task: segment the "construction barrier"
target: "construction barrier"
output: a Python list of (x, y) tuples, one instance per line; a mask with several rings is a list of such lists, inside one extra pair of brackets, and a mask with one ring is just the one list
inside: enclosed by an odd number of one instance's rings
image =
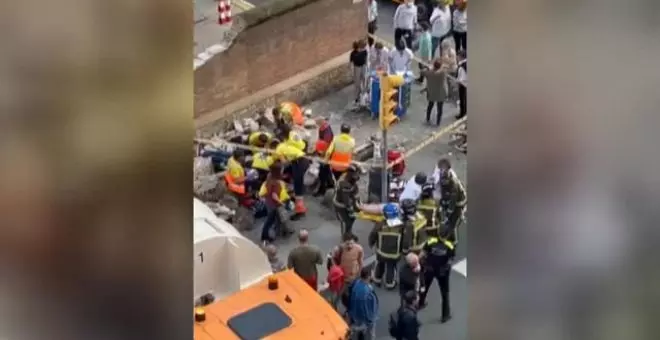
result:
[(222, 25), (231, 23), (232, 19), (231, 12), (231, 5), (230, 0), (219, 0), (218, 3), (218, 24)]
[[(413, 148), (409, 150), (400, 158), (396, 161), (389, 164), (387, 169), (389, 169), (402, 162), (422, 149), (448, 133), (453, 131), (466, 121), (467, 117), (464, 117), (440, 129), (436, 132)], [(195, 138), (194, 141), (199, 144), (210, 145), (221, 149), (224, 146), (229, 146), (240, 149), (273, 154), (274, 150), (270, 149), (260, 148), (237, 143), (233, 143), (225, 140), (211, 141), (213, 140)], [(334, 165), (335, 163), (338, 165), (343, 165), (343, 163), (332, 162), (319, 157), (309, 156), (305, 156), (305, 158), (311, 161), (316, 161), (323, 164)], [(368, 169), (374, 167), (381, 167), (380, 164), (376, 165), (369, 163), (353, 161), (351, 162), (365, 169)]]

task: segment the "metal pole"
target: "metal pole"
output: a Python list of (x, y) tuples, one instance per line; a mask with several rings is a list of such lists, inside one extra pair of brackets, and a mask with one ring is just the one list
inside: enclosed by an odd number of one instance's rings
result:
[(382, 159), (381, 180), (381, 203), (386, 203), (388, 200), (388, 189), (389, 183), (387, 166), (388, 168), (388, 159), (387, 154), (388, 150), (387, 135), (387, 129), (380, 128), (382, 129), (382, 138), (381, 142), (382, 150), (381, 155)]

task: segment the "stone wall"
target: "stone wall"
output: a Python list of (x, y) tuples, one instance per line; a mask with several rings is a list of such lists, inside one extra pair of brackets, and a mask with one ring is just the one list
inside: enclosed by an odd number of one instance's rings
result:
[(195, 118), (211, 113), (229, 104), (275, 84), (342, 54), (350, 50), (352, 42), (365, 36), (367, 23), (366, 6), (364, 2), (354, 3), (350, 0), (276, 0), (269, 4), (239, 14), (246, 24), (246, 29), (240, 33), (230, 48), (222, 53), (215, 56), (195, 71)]

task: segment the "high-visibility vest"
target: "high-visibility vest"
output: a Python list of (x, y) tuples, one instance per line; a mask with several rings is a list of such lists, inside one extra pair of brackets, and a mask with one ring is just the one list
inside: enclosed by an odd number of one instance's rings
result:
[(253, 155), (252, 164), (252, 168), (262, 170), (269, 171), (270, 167), (274, 162), (274, 157), (269, 154), (264, 152), (260, 152)]
[(417, 252), (422, 250), (426, 242), (426, 234), (424, 231), (427, 221), (421, 213), (417, 213), (412, 221), (412, 238), (409, 245), (407, 241), (404, 243), (407, 248), (402, 250), (405, 252), (410, 251)]
[[(238, 183), (245, 178), (245, 172), (241, 164), (232, 157), (228, 161), (227, 165), (227, 169), (224, 176), (226, 182), (229, 190), (234, 193), (241, 195), (244, 195), (246, 192), (245, 183)], [(238, 170), (239, 174), (235, 177), (231, 174), (233, 170)]]
[(438, 236), (439, 228), (440, 224), (439, 217), (439, 210), (433, 199), (428, 200), (423, 200), (419, 203), (417, 207), (419, 212), (425, 217), (427, 222), (425, 228), (427, 235), (432, 236)]
[(436, 237), (432, 237), (428, 239), (427, 244), (429, 246), (433, 246), (439, 242), (442, 242), (449, 250), (453, 250), (455, 248), (454, 244), (442, 238)]
[(290, 121), (294, 124), (300, 126), (304, 126), (304, 116), (302, 111), (300, 107), (296, 104), (292, 102), (284, 102), (280, 104), (279, 109), (282, 116), (286, 118), (286, 120)]
[(318, 132), (318, 138), (316, 142), (315, 149), (316, 152), (321, 155), (325, 155), (326, 152), (330, 144), (334, 138), (333, 132), (331, 127), (329, 123), (323, 122), (321, 126), (319, 127)]
[(305, 142), (296, 131), (291, 131), (288, 136), (284, 143), (285, 143), (294, 147), (304, 152), (305, 152), (305, 146), (306, 146)]
[(402, 239), (401, 230), (401, 226), (390, 227), (384, 226), (377, 232), (378, 240), (376, 249), (376, 253), (381, 256), (387, 259), (398, 259), (401, 254), (401, 243)]
[(252, 133), (248, 136), (248, 145), (253, 146), (259, 146), (259, 138), (261, 135), (265, 135), (268, 139), (269, 142), (272, 138), (272, 136), (270, 133), (257, 131)]
[(327, 151), (326, 158), (330, 160), (332, 169), (336, 171), (345, 171), (349, 166), (352, 160), (354, 148), (355, 148), (355, 139), (348, 134), (342, 133), (334, 138)]
[(299, 149), (286, 143), (280, 143), (275, 150), (275, 154), (281, 159), (285, 161), (293, 161), (301, 157), (305, 156), (305, 153)]
[[(291, 199), (288, 192), (286, 183), (281, 180), (279, 181), (280, 185), (280, 191), (278, 195), (280, 202), (285, 202)], [(266, 185), (267, 181), (261, 185), (258, 195), (261, 197), (265, 197), (267, 194), (267, 187)]]

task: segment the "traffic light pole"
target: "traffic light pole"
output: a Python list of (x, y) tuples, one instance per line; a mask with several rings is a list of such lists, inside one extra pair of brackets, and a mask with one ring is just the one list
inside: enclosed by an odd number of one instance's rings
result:
[(382, 150), (381, 154), (382, 158), (381, 181), (381, 203), (387, 203), (388, 199), (388, 189), (389, 185), (388, 172), (388, 156), (387, 158), (388, 150), (387, 133), (387, 129), (381, 128), (382, 133), (381, 140), (381, 144)]

